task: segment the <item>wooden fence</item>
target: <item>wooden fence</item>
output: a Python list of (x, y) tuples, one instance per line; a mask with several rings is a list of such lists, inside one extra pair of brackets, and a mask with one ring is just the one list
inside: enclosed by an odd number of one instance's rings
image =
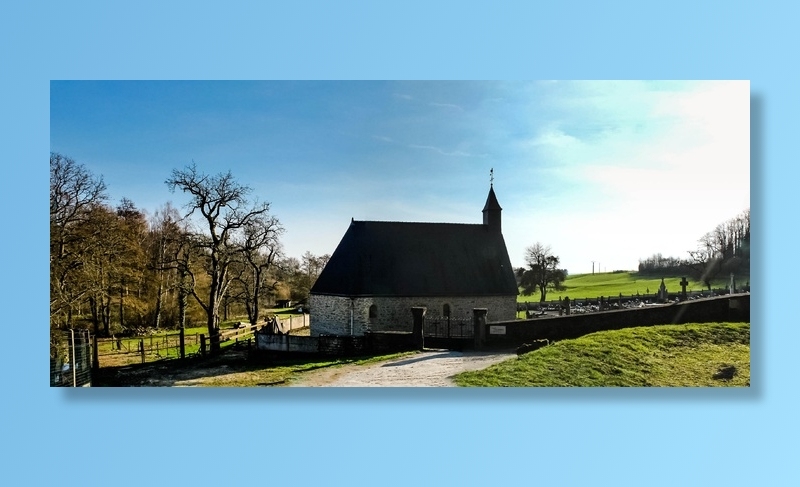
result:
[[(238, 323), (235, 328), (219, 332), (219, 338), (220, 344), (227, 342), (233, 341), (235, 346), (241, 343), (247, 343), (248, 347), (250, 346), (253, 340), (255, 332), (265, 327), (265, 325), (253, 325)], [(200, 344), (199, 353), (204, 356), (209, 351), (210, 343), (205, 334), (200, 334)]]
[[(198, 333), (184, 335), (181, 342), (182, 333), (170, 333), (162, 335), (153, 335), (145, 337), (121, 338), (104, 338), (92, 337), (93, 351), (96, 367), (105, 366), (119, 366), (171, 358), (183, 358), (189, 353), (198, 353), (205, 355), (210, 349), (210, 340), (206, 334)], [(279, 318), (256, 325), (241, 322), (237, 324), (233, 328), (219, 331), (219, 339), (221, 344), (227, 344), (232, 341), (234, 345), (245, 343), (249, 345), (254, 341), (254, 333), (271, 325), (274, 333), (284, 334), (297, 329), (309, 326), (309, 316), (305, 314), (301, 316), (292, 316), (285, 318)]]
[[(158, 360), (168, 358), (181, 358), (181, 332), (161, 335), (153, 335), (146, 337), (122, 338), (94, 338), (93, 343), (96, 351), (95, 356), (98, 362), (98, 366), (109, 365), (119, 365), (127, 363), (145, 362), (151, 360)], [(186, 346), (193, 347), (199, 347), (201, 343), (201, 334), (196, 333), (183, 336), (184, 356)]]

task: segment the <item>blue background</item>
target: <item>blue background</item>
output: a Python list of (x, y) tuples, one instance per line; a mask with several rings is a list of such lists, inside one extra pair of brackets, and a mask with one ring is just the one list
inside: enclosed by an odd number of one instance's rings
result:
[[(683, 1), (662, 2), (429, 2), (384, 2), (204, 2), (34, 2), (0, 7), (0, 112), (3, 165), (3, 314), (6, 334), (1, 353), (5, 418), (2, 422), (4, 484), (55, 485), (227, 485), (234, 482), (379, 485), (495, 483), (499, 484), (717, 485), (794, 484), (798, 431), (794, 349), (798, 319), (790, 314), (796, 265), (794, 232), (796, 200), (796, 149), (789, 136), (797, 134), (797, 10), (784, 2), (727, 2), (712, 6)], [(752, 387), (745, 390), (587, 390), (201, 390), (49, 389), (47, 375), (47, 167), (42, 163), (49, 148), (49, 83), (51, 79), (750, 79), (753, 254)]]

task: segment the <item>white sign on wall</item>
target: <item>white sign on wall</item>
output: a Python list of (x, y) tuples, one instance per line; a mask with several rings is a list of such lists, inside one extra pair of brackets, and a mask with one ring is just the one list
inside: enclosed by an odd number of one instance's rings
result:
[(489, 333), (491, 334), (500, 335), (505, 335), (506, 333), (506, 326), (504, 325), (490, 325), (489, 329)]

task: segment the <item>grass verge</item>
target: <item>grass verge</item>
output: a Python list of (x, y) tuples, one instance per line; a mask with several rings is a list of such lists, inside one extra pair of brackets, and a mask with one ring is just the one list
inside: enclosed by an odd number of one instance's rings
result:
[(564, 340), (480, 371), (460, 373), (454, 379), (457, 385), (487, 387), (568, 386), (591, 387), (625, 386), (632, 387), (661, 386), (693, 387), (750, 386), (750, 323), (711, 323), (644, 327), (594, 333), (574, 340)]

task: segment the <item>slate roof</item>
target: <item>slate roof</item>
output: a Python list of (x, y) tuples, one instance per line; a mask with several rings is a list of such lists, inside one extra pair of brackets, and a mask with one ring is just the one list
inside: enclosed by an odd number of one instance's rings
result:
[(473, 224), (390, 222), (368, 221), (353, 221), (311, 290), (312, 294), (347, 296), (460, 296), (517, 295), (518, 289), (502, 233), (490, 229), (487, 225)]

